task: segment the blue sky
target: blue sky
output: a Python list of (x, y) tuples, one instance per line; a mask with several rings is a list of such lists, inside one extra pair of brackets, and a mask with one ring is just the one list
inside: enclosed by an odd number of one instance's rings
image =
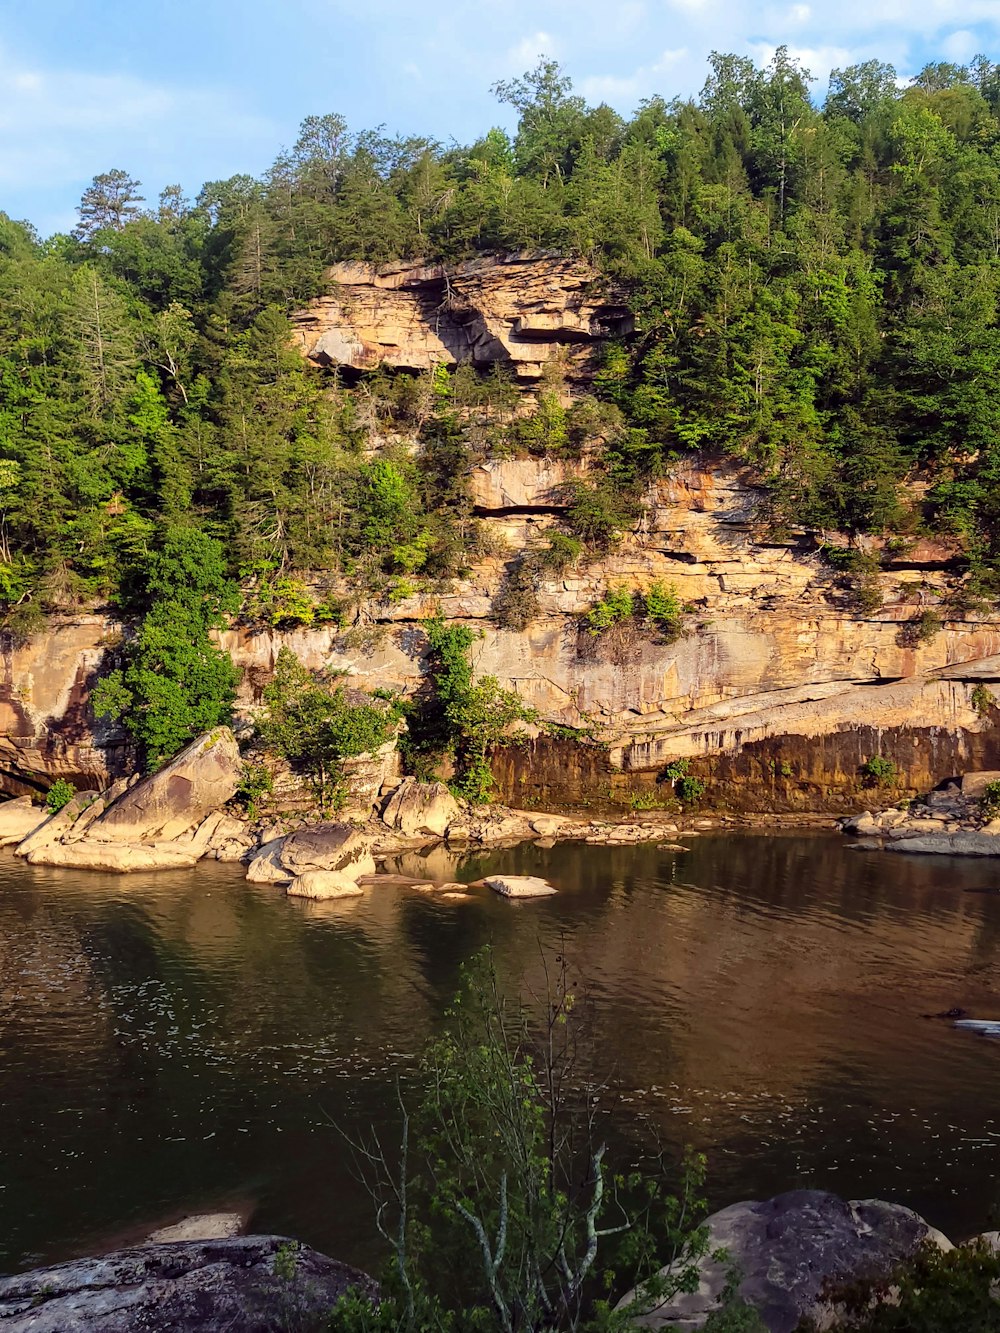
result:
[(32, 220), (44, 234), (74, 226), (76, 202), (94, 174), (118, 166), (140, 178), (151, 201), (165, 184), (180, 183), (191, 196), (208, 179), (263, 171), (283, 146), (290, 146), (305, 115), (337, 111), (358, 129), (384, 123), (387, 129), (467, 142), (509, 117), (488, 92), (493, 81), (522, 73), (542, 55), (557, 58), (590, 102), (605, 100), (626, 114), (653, 92), (669, 97), (697, 92), (704, 80), (706, 55), (713, 49), (746, 53), (763, 62), (783, 42), (812, 70), (821, 99), (830, 69), (877, 56), (909, 76), (931, 59), (965, 60), (980, 51), (1000, 60), (1000, 0), (782, 0), (778, 4), (726, 0), (453, 0), (423, 5), (399, 0), (90, 0), (0, 1), (0, 210)]

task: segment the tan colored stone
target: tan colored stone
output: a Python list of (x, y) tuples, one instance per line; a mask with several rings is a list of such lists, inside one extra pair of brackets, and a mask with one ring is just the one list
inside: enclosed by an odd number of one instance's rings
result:
[(86, 839), (70, 843), (54, 842), (38, 847), (26, 857), (31, 864), (120, 873), (191, 868), (197, 863), (197, 856), (174, 843), (127, 844), (122, 842), (108, 843), (93, 843)]
[(982, 796), (986, 786), (992, 783), (1000, 783), (1000, 771), (980, 771), (963, 774), (960, 793), (967, 799), (978, 799)]
[(29, 797), (25, 796), (0, 805), (0, 848), (18, 844), (49, 818), (49, 812), (43, 807), (34, 805)]
[(408, 837), (425, 834), (443, 837), (452, 821), (461, 817), (461, 808), (444, 783), (438, 782), (422, 783), (413, 778), (405, 778), (392, 794), (383, 809), (382, 818), (385, 824)]
[(30, 859), (35, 852), (58, 842), (71, 830), (75, 822), (98, 797), (97, 791), (77, 792), (63, 808), (43, 821), (17, 845), (15, 852), (17, 856)]
[(138, 842), (175, 838), (199, 823), (233, 797), (242, 778), (242, 763), (235, 738), (228, 728), (220, 727), (197, 738), (157, 772), (148, 776), (117, 799), (91, 826), (87, 835), (89, 841)]
[(316, 870), (307, 870), (289, 882), (285, 892), (289, 896), (321, 900), (361, 895), (365, 891), (354, 879), (338, 871)]

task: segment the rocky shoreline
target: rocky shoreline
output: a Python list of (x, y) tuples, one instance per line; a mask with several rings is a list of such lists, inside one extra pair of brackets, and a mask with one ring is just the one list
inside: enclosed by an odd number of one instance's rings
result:
[(900, 853), (985, 857), (1000, 856), (1000, 819), (995, 812), (993, 784), (1000, 784), (1000, 771), (979, 771), (966, 773), (959, 780), (949, 782), (919, 798), (882, 809), (871, 809), (839, 822), (843, 832), (863, 840), (853, 845), (861, 849), (879, 849)]
[[(320, 1327), (339, 1299), (350, 1291), (377, 1302), (380, 1287), (372, 1277), (285, 1236), (236, 1234), (243, 1223), (237, 1215), (215, 1214), (188, 1218), (176, 1226), (153, 1233), (144, 1244), (0, 1278), (0, 1328), (9, 1333), (186, 1333), (223, 1328), (233, 1333), (267, 1333), (276, 1328)], [(838, 1291), (860, 1281), (883, 1281), (927, 1247), (950, 1253), (957, 1246), (910, 1208), (878, 1200), (844, 1200), (824, 1190), (798, 1189), (765, 1200), (736, 1202), (706, 1218), (707, 1251), (698, 1262), (696, 1284), (649, 1310), (638, 1288), (621, 1297), (616, 1310), (646, 1309), (629, 1320), (636, 1329), (700, 1330), (725, 1299), (734, 1267), (740, 1273), (736, 1296), (756, 1311), (769, 1333), (792, 1333), (807, 1319), (824, 1328), (844, 1310)], [(994, 1254), (1000, 1252), (1000, 1233), (989, 1231), (966, 1242)]]

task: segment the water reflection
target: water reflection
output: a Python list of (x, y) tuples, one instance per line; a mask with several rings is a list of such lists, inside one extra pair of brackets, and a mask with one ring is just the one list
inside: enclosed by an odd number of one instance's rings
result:
[(502, 902), (483, 890), (455, 900), (389, 887), (327, 905), (290, 900), (224, 866), (126, 880), (0, 863), (0, 1269), (58, 1258), (175, 1212), (248, 1197), (257, 1200), (256, 1227), (289, 1231), (350, 1261), (372, 1262), (367, 1199), (354, 1181), (331, 1121), (371, 1121), (391, 1131), (394, 1078), (405, 1074), (455, 988), (461, 963), (491, 942), (506, 986), (538, 993), (544, 985), (540, 947), (566, 949), (594, 1004), (593, 1071), (617, 1071), (623, 1104), (621, 1153), (635, 1154), (656, 1137), (710, 1152), (712, 1198), (721, 1202), (807, 1183), (910, 1202), (947, 1231), (977, 1231), (989, 1221), (1000, 1142), (1000, 1045), (921, 1016), (960, 1004), (979, 1017), (999, 1016), (1000, 905), (991, 863), (857, 853), (833, 837), (711, 836), (695, 839), (685, 854), (646, 848), (521, 848), (448, 866), (406, 864), (412, 873), (472, 880), (488, 869), (548, 875), (560, 896), (528, 903)]

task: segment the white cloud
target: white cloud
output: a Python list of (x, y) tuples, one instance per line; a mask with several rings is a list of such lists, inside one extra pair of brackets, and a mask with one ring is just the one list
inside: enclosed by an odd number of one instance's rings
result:
[(523, 38), (507, 52), (507, 64), (519, 72), (533, 67), (540, 59), (552, 56), (556, 47), (553, 39), (547, 32), (539, 31)]
[(979, 51), (979, 39), (977, 35), (965, 29), (949, 33), (941, 43), (942, 54), (951, 62), (964, 63)]
[(664, 78), (688, 59), (689, 53), (685, 47), (672, 50), (665, 50), (655, 62), (641, 66), (632, 73), (624, 76), (600, 75), (585, 77), (578, 81), (578, 89), (589, 102), (608, 102), (617, 106), (635, 106), (640, 100), (657, 92), (664, 92)]
[[(34, 191), (75, 191), (76, 198), (95, 174), (117, 166), (132, 171), (137, 158), (158, 176), (146, 180), (147, 194), (153, 198), (164, 185), (184, 178), (194, 155), (217, 152), (220, 165), (258, 142), (275, 147), (279, 133), (269, 119), (245, 110), (234, 96), (225, 91), (158, 83), (125, 74), (106, 74), (67, 68), (31, 67), (0, 45), (0, 186), (5, 192), (23, 190), (29, 182)], [(37, 220), (46, 231), (66, 224), (65, 208), (59, 214)], [(235, 161), (226, 175), (241, 169)]]

